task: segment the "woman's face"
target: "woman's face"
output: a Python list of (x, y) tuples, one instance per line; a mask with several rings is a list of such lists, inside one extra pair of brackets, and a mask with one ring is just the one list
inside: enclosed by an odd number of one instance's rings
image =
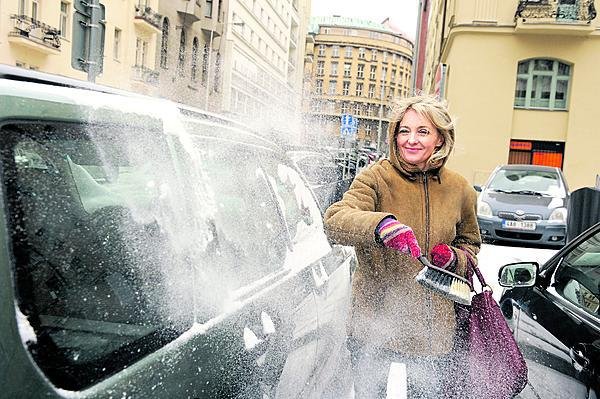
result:
[(443, 144), (443, 139), (437, 130), (426, 118), (421, 116), (414, 109), (409, 109), (400, 122), (396, 136), (396, 143), (401, 157), (410, 164), (415, 165), (422, 170), (426, 167), (427, 161), (432, 154), (435, 148)]

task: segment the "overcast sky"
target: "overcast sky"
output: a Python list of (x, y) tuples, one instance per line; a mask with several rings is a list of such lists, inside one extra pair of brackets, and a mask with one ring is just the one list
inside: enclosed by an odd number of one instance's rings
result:
[(393, 26), (405, 34), (407, 38), (414, 40), (417, 22), (417, 18), (418, 0), (369, 0), (365, 2), (356, 0), (312, 0), (312, 16), (325, 16), (338, 15), (346, 17), (356, 17), (369, 20), (376, 22), (382, 22), (385, 18), (389, 17)]

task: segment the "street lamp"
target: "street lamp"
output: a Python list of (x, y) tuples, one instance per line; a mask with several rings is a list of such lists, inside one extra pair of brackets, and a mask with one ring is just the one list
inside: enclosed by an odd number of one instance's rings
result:
[[(382, 133), (383, 106), (384, 97), (385, 89), (385, 75), (382, 70), (381, 81), (381, 87), (380, 100), (379, 117), (379, 121), (377, 137), (377, 143), (376, 147), (377, 151), (377, 156), (379, 156), (380, 150), (380, 144)], [(387, 73), (387, 69), (385, 69), (386, 74)]]
[[(212, 53), (213, 49), (212, 48), (212, 44), (214, 36), (214, 29), (210, 29), (209, 46), (208, 50), (207, 69), (207, 78), (206, 82), (205, 101), (205, 109), (208, 110), (208, 104), (210, 88), (211, 64)], [(241, 26), (245, 25), (245, 22), (231, 22), (227, 23), (222, 23), (224, 33), (227, 26), (231, 25), (236, 26)]]

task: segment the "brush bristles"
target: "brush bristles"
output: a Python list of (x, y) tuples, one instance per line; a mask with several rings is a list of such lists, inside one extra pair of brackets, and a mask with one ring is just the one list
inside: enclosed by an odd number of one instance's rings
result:
[(416, 281), (425, 287), (429, 288), (458, 303), (470, 305), (471, 301), (471, 288), (468, 283), (458, 276), (452, 274), (442, 269), (434, 269), (426, 266), (420, 271), (416, 277)]

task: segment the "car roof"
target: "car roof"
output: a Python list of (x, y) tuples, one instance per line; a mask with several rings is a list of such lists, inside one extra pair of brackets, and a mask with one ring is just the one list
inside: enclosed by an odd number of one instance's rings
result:
[(559, 169), (558, 168), (549, 166), (535, 165), (527, 164), (508, 164), (506, 165), (502, 165), (498, 168), (500, 169), (507, 170), (525, 170), (538, 171), (555, 172)]
[(99, 92), (125, 95), (135, 97), (147, 97), (140, 94), (107, 86), (54, 74), (42, 72), (4, 64), (0, 64), (0, 78), (10, 80), (38, 83), (56, 86), (84, 89)]

